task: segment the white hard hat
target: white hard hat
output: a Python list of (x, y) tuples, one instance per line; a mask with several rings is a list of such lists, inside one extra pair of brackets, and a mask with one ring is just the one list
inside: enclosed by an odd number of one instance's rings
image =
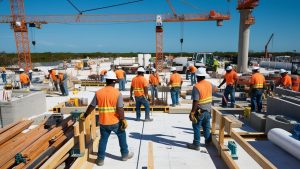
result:
[(207, 76), (208, 74), (206, 72), (206, 68), (198, 68), (196, 72), (196, 76)]
[(177, 70), (176, 67), (171, 67), (170, 71), (172, 72)]
[(288, 72), (284, 69), (280, 69), (280, 74), (285, 73), (286, 73)]
[(231, 66), (227, 66), (226, 69), (228, 71), (233, 69), (233, 67)]
[(157, 70), (154, 68), (152, 68), (152, 71), (155, 72)]
[(145, 70), (143, 67), (139, 67), (137, 70), (137, 72), (143, 72), (144, 74)]
[(252, 71), (255, 71), (260, 69), (260, 67), (256, 66), (255, 65), (252, 69)]
[(117, 79), (116, 74), (112, 71), (108, 71), (106, 75), (103, 77), (106, 79), (116, 80)]
[(120, 69), (123, 67), (119, 66), (116, 68)]
[(22, 68), (19, 69), (20, 72), (24, 72), (24, 69)]
[(34, 71), (30, 70), (29, 70), (30, 73)]

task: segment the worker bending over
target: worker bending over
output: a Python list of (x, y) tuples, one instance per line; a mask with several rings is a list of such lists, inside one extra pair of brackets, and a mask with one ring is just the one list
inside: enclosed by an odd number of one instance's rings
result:
[(189, 149), (200, 150), (200, 141), (201, 131), (200, 133), (201, 126), (203, 127), (205, 142), (206, 145), (210, 143), (211, 142), (210, 125), (211, 114), (209, 113), (211, 112), (212, 94), (213, 93), (217, 91), (217, 87), (208, 81), (204, 80), (207, 75), (205, 68), (198, 68), (197, 73), (196, 71), (197, 82), (194, 86), (192, 92), (192, 98), (193, 102), (192, 109), (190, 113), (189, 117), (192, 122), (193, 129), (194, 133), (194, 139), (192, 144), (188, 143), (187, 146)]
[(115, 88), (115, 84), (117, 80), (116, 74), (110, 70), (105, 76), (106, 82), (106, 87), (103, 88), (97, 91), (92, 101), (87, 110), (82, 118), (83, 120), (94, 110), (96, 106), (98, 106), (99, 112), (100, 133), (101, 135), (99, 143), (96, 164), (101, 167), (104, 163), (106, 148), (109, 137), (112, 131), (117, 135), (119, 142), (120, 150), (123, 162), (132, 158), (134, 154), (128, 151), (128, 147), (126, 139), (126, 134), (125, 130), (127, 127), (127, 122), (125, 118), (123, 106), (124, 106), (123, 101), (122, 94)]
[(151, 91), (152, 103), (156, 102), (155, 101), (155, 99), (154, 101), (155, 97), (158, 102), (158, 93), (157, 88), (159, 84), (160, 86), (160, 81), (159, 74), (157, 73), (155, 68), (152, 68), (152, 71), (149, 77), (149, 83), (151, 86)]
[(259, 67), (253, 67), (252, 71), (252, 75), (250, 83), (251, 93), (251, 110), (252, 112), (256, 112), (261, 113), (262, 107), (262, 96), (264, 92), (264, 89), (266, 84), (265, 77), (260, 73), (259, 72)]
[(62, 96), (68, 96), (69, 94), (68, 90), (67, 81), (68, 79), (67, 74), (62, 71), (59, 71), (58, 77), (60, 89), (62, 93)]
[(55, 68), (51, 68), (47, 71), (49, 72), (48, 79), (51, 79), (55, 88), (56, 91), (58, 91), (58, 81), (57, 77), (58, 75), (54, 69)]
[(145, 122), (152, 121), (154, 120), (152, 119), (150, 119), (150, 107), (148, 99), (149, 99), (148, 92), (148, 84), (144, 76), (145, 69), (143, 67), (139, 67), (137, 71), (137, 76), (132, 79), (132, 81), (130, 91), (130, 100), (134, 100), (132, 96), (132, 93), (134, 93), (136, 105), (136, 120), (139, 121), (140, 121), (141, 115), (141, 105), (144, 105), (145, 109)]
[(107, 74), (107, 70), (103, 69), (100, 73), (100, 78), (101, 82), (105, 82), (105, 75)]
[(30, 81), (29, 76), (23, 71), (25, 70), (21, 68), (19, 69), (20, 75), (19, 76), (22, 89), (23, 88), (31, 86), (30, 85)]
[(227, 66), (226, 69), (226, 73), (222, 82), (218, 87), (219, 89), (226, 81), (226, 86), (222, 99), (222, 105), (223, 107), (227, 107), (227, 103), (229, 99), (228, 95), (229, 96), (230, 95), (231, 102), (231, 106), (233, 109), (235, 102), (235, 85), (238, 79), (237, 73), (233, 70), (232, 66)]
[(195, 84), (196, 83), (196, 79), (195, 74), (197, 70), (197, 68), (191, 63), (190, 62), (188, 69), (190, 71), (191, 77), (191, 86)]
[(118, 66), (118, 70), (115, 71), (118, 81), (119, 85), (119, 91), (125, 91), (126, 76), (126, 72), (124, 70), (123, 71), (121, 66), (120, 66)]
[(298, 75), (294, 75), (290, 78), (292, 78), (292, 90), (296, 92), (299, 92), (299, 87), (300, 79)]
[(176, 106), (174, 105), (179, 105), (179, 99), (181, 87), (183, 82), (181, 77), (180, 74), (177, 73), (176, 67), (171, 67), (171, 71), (172, 73), (170, 77), (170, 81), (169, 81), (168, 85), (171, 85), (171, 91), (170, 89), (172, 102), (171, 106), (174, 107)]
[(292, 85), (292, 80), (290, 76), (288, 75), (288, 71), (287, 71), (284, 69), (280, 69), (280, 73), (281, 77), (279, 83), (278, 81), (277, 86), (280, 86), (286, 89), (291, 89)]

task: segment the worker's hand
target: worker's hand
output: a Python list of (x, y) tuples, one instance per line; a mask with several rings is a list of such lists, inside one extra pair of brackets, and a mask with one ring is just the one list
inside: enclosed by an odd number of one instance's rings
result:
[(120, 119), (120, 129), (123, 131), (126, 129), (128, 125), (126, 119), (122, 119), (121, 121)]
[(189, 116), (190, 120), (190, 122), (191, 120), (193, 124), (194, 122), (194, 124), (198, 122), (198, 121), (195, 115), (195, 112), (190, 112)]
[(133, 101), (134, 101), (133, 97), (131, 96), (130, 95), (130, 100)]
[(84, 113), (80, 115), (80, 119), (83, 121), (85, 121), (85, 120), (88, 115), (87, 113)]

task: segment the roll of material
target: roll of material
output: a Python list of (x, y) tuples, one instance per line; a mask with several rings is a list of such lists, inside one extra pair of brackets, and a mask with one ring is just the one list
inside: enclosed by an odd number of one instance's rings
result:
[(300, 141), (292, 137), (292, 134), (282, 129), (278, 128), (273, 128), (275, 129), (271, 129), (268, 133), (268, 138), (270, 141), (278, 146), (298, 159), (300, 160)]

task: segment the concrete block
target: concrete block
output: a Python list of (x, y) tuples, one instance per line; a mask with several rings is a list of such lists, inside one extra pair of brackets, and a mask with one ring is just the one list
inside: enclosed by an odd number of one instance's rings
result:
[(288, 122), (281, 121), (275, 118), (279, 116), (277, 115), (269, 115), (268, 117), (267, 115), (266, 121), (266, 125), (265, 132), (268, 133), (268, 131), (272, 129), (273, 128), (280, 128), (285, 130), (289, 132), (291, 132), (294, 127), (297, 123), (296, 121), (290, 118), (282, 116), (288, 120)]
[(296, 120), (299, 121), (300, 121), (300, 105), (283, 99), (276, 97), (268, 97), (267, 102), (267, 115), (283, 115)]
[(251, 112), (250, 115), (250, 127), (251, 127), (255, 130), (260, 132), (264, 132), (265, 130), (266, 122), (266, 118), (264, 114), (253, 112)]
[(291, 90), (280, 88), (282, 87), (278, 87), (274, 89), (274, 91), (277, 95), (282, 96), (282, 95), (296, 97), (300, 97), (300, 92), (296, 92)]

